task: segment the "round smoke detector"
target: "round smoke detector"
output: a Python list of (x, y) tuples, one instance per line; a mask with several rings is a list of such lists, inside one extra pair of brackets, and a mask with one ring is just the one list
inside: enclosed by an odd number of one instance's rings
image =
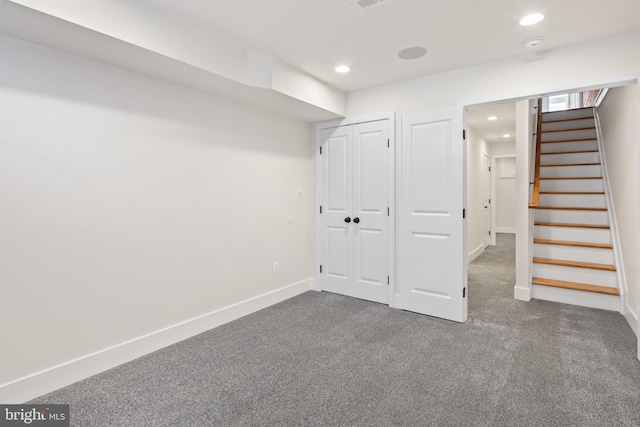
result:
[(422, 47), (411, 47), (401, 50), (398, 54), (399, 58), (407, 60), (412, 60), (420, 58), (427, 54), (427, 50)]
[(537, 48), (541, 47), (543, 43), (543, 39), (539, 37), (535, 37), (535, 38), (528, 39), (523, 42), (523, 45), (529, 48)]

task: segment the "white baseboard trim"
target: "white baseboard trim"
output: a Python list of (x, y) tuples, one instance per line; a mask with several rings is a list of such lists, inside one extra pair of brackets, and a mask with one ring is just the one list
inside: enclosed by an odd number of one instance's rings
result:
[(99, 351), (64, 363), (10, 382), (0, 385), (0, 402), (7, 404), (19, 404), (89, 377), (191, 337), (303, 293), (311, 289), (313, 279), (307, 279), (220, 309), (202, 315)]
[(531, 300), (531, 289), (527, 287), (521, 287), (516, 285), (515, 287), (514, 285), (514, 299), (522, 301), (527, 301), (527, 302)]
[(633, 313), (628, 305), (627, 304), (624, 308), (623, 314), (625, 317), (631, 328), (636, 336), (638, 337), (638, 317)]
[(480, 246), (471, 252), (468, 256), (468, 263), (470, 263), (475, 260), (478, 256), (484, 252), (484, 244), (481, 244)]
[(620, 300), (618, 296), (602, 294), (590, 292), (585, 292), (568, 289), (545, 286), (532, 285), (531, 294), (532, 298), (574, 305), (613, 311), (620, 312)]
[(517, 229), (513, 228), (499, 227), (495, 227), (494, 231), (496, 232), (494, 233), (504, 233), (515, 234)]

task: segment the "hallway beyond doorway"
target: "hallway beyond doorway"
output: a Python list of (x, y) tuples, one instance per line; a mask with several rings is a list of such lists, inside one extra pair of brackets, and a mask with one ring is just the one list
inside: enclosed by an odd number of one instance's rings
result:
[(469, 314), (471, 318), (481, 313), (493, 312), (497, 304), (508, 303), (502, 300), (513, 300), (513, 289), (515, 282), (515, 234), (496, 233), (496, 245), (487, 247), (484, 252), (468, 265), (469, 307)]

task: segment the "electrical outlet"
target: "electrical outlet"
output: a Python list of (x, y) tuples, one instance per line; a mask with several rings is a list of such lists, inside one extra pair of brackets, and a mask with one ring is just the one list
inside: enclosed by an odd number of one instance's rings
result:
[(273, 274), (279, 274), (279, 261), (278, 263), (277, 261), (273, 263)]

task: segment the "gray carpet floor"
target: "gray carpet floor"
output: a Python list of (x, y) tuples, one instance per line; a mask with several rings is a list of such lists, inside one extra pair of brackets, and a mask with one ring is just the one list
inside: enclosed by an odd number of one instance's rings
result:
[(515, 249), (513, 235), (498, 235), (498, 246), (489, 248), (469, 266), (469, 322), (460, 324), (390, 308), (382, 305), (328, 293), (309, 292), (37, 399), (33, 403), (70, 403), (72, 425), (83, 426), (350, 426), (640, 426), (640, 364), (636, 358), (636, 338), (623, 317), (617, 313), (541, 301), (520, 302), (513, 299)]

